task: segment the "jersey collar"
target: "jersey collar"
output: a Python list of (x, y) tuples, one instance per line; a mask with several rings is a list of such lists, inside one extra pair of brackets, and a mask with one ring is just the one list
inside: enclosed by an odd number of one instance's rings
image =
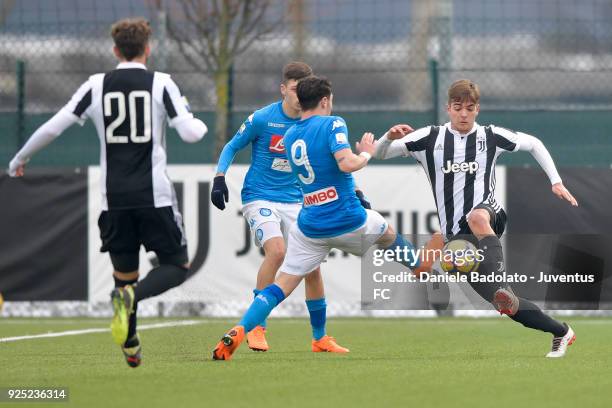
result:
[(469, 135), (476, 131), (479, 125), (477, 122), (474, 122), (473, 128), (469, 131), (467, 133), (463, 134), (458, 131), (451, 128), (451, 123), (447, 122), (445, 125), (448, 130), (455, 136), (464, 137)]
[(126, 62), (121, 62), (117, 65), (116, 69), (133, 69), (135, 68), (142, 69), (146, 70), (147, 69), (145, 65), (140, 63), (128, 61)]

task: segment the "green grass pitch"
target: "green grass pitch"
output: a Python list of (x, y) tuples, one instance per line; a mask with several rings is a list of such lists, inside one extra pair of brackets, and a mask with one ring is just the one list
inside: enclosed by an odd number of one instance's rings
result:
[[(271, 319), (267, 336), (272, 350), (266, 353), (251, 352), (244, 343), (231, 362), (210, 361), (211, 351), (218, 338), (235, 322), (227, 320), (203, 320), (195, 325), (141, 331), (144, 358), (142, 367), (129, 369), (108, 332), (0, 343), (0, 387), (48, 386), (69, 387), (70, 401), (52, 406), (107, 407), (367, 407), (371, 406), (438, 407), (612, 407), (612, 352), (612, 319), (580, 318), (567, 319), (577, 333), (577, 340), (563, 359), (544, 359), (550, 345), (550, 335), (523, 328), (506, 318), (488, 319), (331, 319), (327, 331), (352, 352), (348, 356), (310, 352), (310, 331), (307, 319)], [(108, 327), (108, 321), (95, 319), (5, 319), (0, 320), (0, 338), (73, 330)], [(139, 325), (158, 321), (142, 319)], [(29, 406), (19, 402), (18, 407)]]

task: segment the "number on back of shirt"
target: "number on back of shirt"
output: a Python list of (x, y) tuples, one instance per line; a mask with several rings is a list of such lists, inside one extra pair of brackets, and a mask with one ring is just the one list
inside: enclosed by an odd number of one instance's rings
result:
[(312, 167), (309, 161), (307, 153), (307, 148), (306, 144), (304, 140), (298, 139), (291, 147), (291, 158), (296, 166), (304, 166), (308, 176), (304, 177), (302, 174), (298, 174), (299, 179), (305, 184), (309, 184), (313, 183), (315, 179), (315, 175)]
[[(148, 143), (151, 139), (151, 95), (148, 91), (142, 90), (136, 90), (129, 93), (126, 101), (125, 95), (121, 92), (109, 92), (104, 95), (103, 105), (104, 114), (107, 118), (113, 116), (112, 109), (113, 101), (116, 101), (117, 111), (116, 117), (108, 126), (106, 130), (106, 139), (107, 143), (128, 143), (128, 141), (135, 143)], [(122, 135), (115, 132), (124, 122), (129, 108), (129, 135)], [(138, 122), (142, 120), (142, 134), (138, 133)], [(140, 98), (141, 104), (137, 103)]]

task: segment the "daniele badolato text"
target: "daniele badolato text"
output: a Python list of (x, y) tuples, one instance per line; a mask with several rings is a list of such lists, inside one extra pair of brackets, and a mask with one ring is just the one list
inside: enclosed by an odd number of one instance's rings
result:
[[(409, 250), (405, 248), (392, 250), (390, 249), (373, 251), (372, 264), (374, 268), (372, 278), (374, 283), (460, 283), (464, 282), (481, 283), (523, 283), (527, 282), (544, 283), (595, 283), (595, 275), (578, 273), (572, 274), (545, 274), (542, 270), (535, 276), (530, 274), (512, 273), (506, 271), (478, 272), (478, 265), (485, 259), (482, 250), (473, 247), (452, 251), (447, 248), (437, 253), (430, 254), (423, 252), (423, 248)], [(410, 271), (394, 272), (384, 271), (384, 265), (391, 263), (401, 263), (415, 268), (417, 260), (428, 256), (433, 256), (440, 261), (441, 268), (447, 273), (427, 272), (422, 272), (417, 276)]]

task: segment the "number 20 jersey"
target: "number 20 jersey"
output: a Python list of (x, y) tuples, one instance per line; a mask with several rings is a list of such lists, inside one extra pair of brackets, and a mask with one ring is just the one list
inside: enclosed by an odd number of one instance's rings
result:
[(100, 158), (102, 210), (171, 206), (177, 203), (173, 187), (166, 173), (166, 123), (173, 127), (182, 121), (193, 117), (177, 86), (168, 74), (148, 71), (144, 65), (132, 62), (119, 63), (118, 68), (108, 73), (92, 75), (77, 91), (63, 109), (78, 117), (81, 125), (90, 117), (100, 138)]
[(303, 234), (311, 238), (326, 238), (338, 236), (361, 227), (366, 222), (366, 213), (356, 196), (353, 176), (340, 170), (334, 156), (340, 150), (350, 148), (348, 141), (348, 131), (344, 120), (337, 116), (313, 116), (298, 122), (287, 131), (284, 138), (286, 151), (294, 174), (301, 186), (304, 198), (303, 205), (298, 217), (298, 225)]

